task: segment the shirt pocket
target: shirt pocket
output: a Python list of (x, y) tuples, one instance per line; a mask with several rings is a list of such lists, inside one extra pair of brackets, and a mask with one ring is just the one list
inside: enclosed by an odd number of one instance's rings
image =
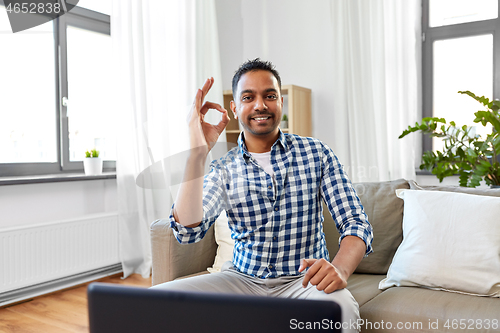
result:
[(290, 205), (289, 210), (294, 213), (302, 213), (298, 216), (301, 216), (305, 214), (309, 215), (311, 212), (316, 210), (318, 205), (318, 197), (319, 199), (318, 193), (311, 192), (307, 190), (301, 191), (295, 191), (294, 195), (290, 197), (289, 204)]
[(256, 179), (251, 176), (242, 175), (236, 174), (231, 180), (227, 189), (227, 193), (228, 199), (229, 209), (236, 209), (246, 207), (250, 205), (259, 205), (259, 200), (263, 195), (262, 191), (266, 191), (260, 179)]
[(285, 198), (287, 205), (287, 210), (294, 212), (308, 211), (311, 209), (316, 209), (320, 195), (319, 189), (320, 181), (316, 176), (316, 172), (310, 169), (306, 169), (301, 172), (296, 171), (290, 174), (289, 175), (285, 190)]

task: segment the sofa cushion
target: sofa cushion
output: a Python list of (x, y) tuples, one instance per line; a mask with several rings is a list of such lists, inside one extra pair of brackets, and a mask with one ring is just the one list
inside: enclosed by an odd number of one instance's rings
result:
[[(373, 253), (363, 259), (355, 272), (357, 273), (380, 274), (386, 274), (393, 257), (402, 239), (403, 201), (397, 197), (395, 193), (396, 189), (409, 189), (408, 181), (401, 179), (392, 181), (357, 183), (353, 184), (356, 191), (363, 205), (364, 209), (373, 228), (374, 237), (372, 245), (373, 249)], [(325, 220), (324, 227), (330, 257), (332, 260), (338, 250), (338, 243), (339, 235), (337, 231), (333, 220), (327, 209), (324, 209), (324, 216)]]
[(403, 190), (401, 194), (404, 199), (403, 241), (397, 251), (387, 274), (387, 278), (381, 281), (380, 288), (384, 289), (393, 286), (422, 286), (430, 288), (459, 292), (500, 297), (500, 224), (498, 220), (500, 213), (500, 198), (451, 192)]
[(347, 282), (347, 288), (351, 293), (358, 303), (360, 307), (361, 306), (383, 292), (378, 288), (380, 281), (386, 276), (384, 275), (360, 274), (353, 273), (349, 278)]
[[(412, 287), (400, 287), (388, 289), (370, 301), (360, 307), (360, 315), (365, 321), (365, 325), (361, 327), (363, 333), (370, 332), (395, 332), (399, 331), (414, 332), (441, 332), (445, 331), (456, 332), (490, 332), (499, 330), (499, 319), (500, 299), (488, 297), (479, 297)], [(415, 326), (409, 329), (397, 329), (397, 323), (409, 325), (417, 325), (421, 323), (422, 329)], [(451, 325), (460, 325), (461, 321), (467, 325), (466, 330)], [(383, 321), (386, 329), (375, 329), (374, 325), (379, 325)], [(366, 322), (372, 323), (372, 327), (366, 327)], [(449, 330), (444, 326), (449, 323)], [(486, 325), (490, 325), (490, 329), (486, 329)], [(436, 320), (438, 325), (436, 330)]]
[(224, 210), (216, 220), (214, 226), (215, 240), (218, 246), (213, 266), (206, 269), (211, 273), (220, 272), (223, 264), (227, 261), (232, 261), (234, 245), (234, 241), (231, 237), (231, 231), (228, 224), (228, 220), (226, 212)]

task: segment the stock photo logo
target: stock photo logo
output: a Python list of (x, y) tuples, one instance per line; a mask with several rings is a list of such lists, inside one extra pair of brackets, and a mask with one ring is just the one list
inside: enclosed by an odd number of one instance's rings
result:
[(23, 31), (48, 22), (58, 17), (63, 15), (71, 10), (77, 5), (79, 0), (37, 0), (33, 1), (19, 0), (4, 0), (5, 8), (7, 12), (11, 27), (13, 33)]

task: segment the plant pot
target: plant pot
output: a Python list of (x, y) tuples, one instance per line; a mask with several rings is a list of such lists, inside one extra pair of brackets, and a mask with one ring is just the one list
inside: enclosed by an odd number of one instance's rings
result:
[(89, 176), (90, 175), (101, 175), (102, 173), (103, 162), (101, 158), (99, 157), (89, 157), (83, 159), (85, 175)]
[(288, 129), (288, 121), (281, 121), (280, 124), (280, 128), (283, 129)]

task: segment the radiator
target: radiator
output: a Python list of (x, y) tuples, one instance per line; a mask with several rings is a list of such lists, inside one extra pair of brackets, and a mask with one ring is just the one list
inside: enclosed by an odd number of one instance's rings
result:
[(104, 267), (114, 265), (120, 262), (118, 239), (118, 215), (114, 213), (87, 216), (83, 218), (63, 221), (30, 227), (14, 228), (0, 231), (0, 294), (6, 292), (44, 283), (95, 270)]

